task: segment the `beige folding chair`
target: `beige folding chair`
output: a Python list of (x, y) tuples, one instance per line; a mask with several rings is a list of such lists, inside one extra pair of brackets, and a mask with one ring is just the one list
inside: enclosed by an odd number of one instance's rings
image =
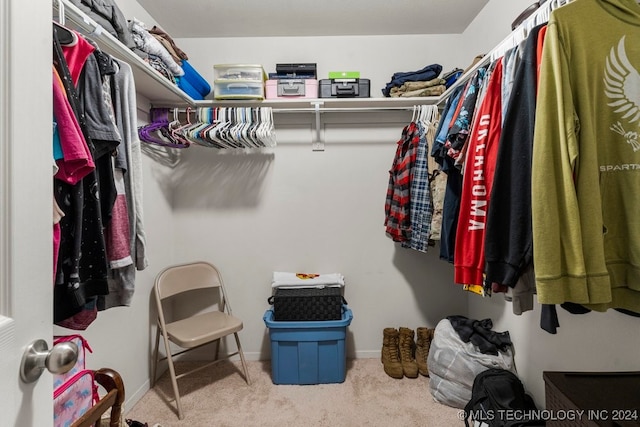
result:
[[(221, 274), (215, 266), (206, 262), (194, 262), (169, 267), (160, 272), (155, 280), (154, 290), (158, 313), (156, 338), (152, 368), (151, 387), (155, 384), (158, 362), (167, 359), (179, 418), (184, 419), (177, 381), (178, 379), (236, 355), (240, 356), (246, 382), (250, 385), (250, 378), (238, 334), (243, 327), (243, 321), (232, 315)], [(214, 361), (176, 376), (173, 357), (211, 343), (216, 343), (215, 356)], [(215, 293), (213, 302), (208, 309), (200, 309), (197, 314), (182, 318), (167, 320), (168, 314), (177, 311), (168, 309), (169, 300), (180, 298), (181, 304), (188, 304), (189, 295), (195, 297), (194, 304), (200, 308), (206, 297), (201, 293), (208, 289)], [(219, 358), (220, 339), (232, 334), (235, 338), (237, 351)], [(159, 358), (159, 344), (161, 334), (165, 345), (165, 357)], [(181, 348), (172, 353), (171, 342)]]

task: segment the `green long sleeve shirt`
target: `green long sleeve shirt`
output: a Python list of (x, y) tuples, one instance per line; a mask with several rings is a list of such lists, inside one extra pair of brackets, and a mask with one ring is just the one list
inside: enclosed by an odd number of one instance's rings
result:
[(544, 304), (556, 304), (571, 301), (602, 312), (610, 308), (620, 308), (640, 312), (640, 141), (638, 137), (640, 120), (640, 6), (635, 0), (577, 0), (552, 12), (546, 33), (540, 71), (533, 151), (532, 178), (532, 208), (534, 259), (538, 300)]

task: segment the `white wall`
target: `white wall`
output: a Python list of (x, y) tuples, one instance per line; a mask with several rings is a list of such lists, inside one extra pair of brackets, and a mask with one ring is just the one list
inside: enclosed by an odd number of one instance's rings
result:
[(472, 58), (476, 55), (480, 54), (484, 54), (490, 51), (508, 36), (511, 32), (511, 24), (521, 12), (533, 3), (531, 0), (491, 0), (482, 10), (475, 19), (468, 27), (462, 35), (463, 42), (461, 51), (461, 55), (466, 58)]
[(196, 39), (178, 39), (179, 46), (189, 55), (189, 61), (210, 83), (214, 80), (213, 64), (238, 63), (261, 64), (267, 72), (275, 72), (275, 63), (306, 62), (317, 63), (318, 78), (328, 78), (328, 71), (360, 71), (362, 78), (371, 79), (371, 97), (382, 97), (381, 90), (390, 79), (393, 73), (400, 71), (414, 71), (434, 63), (441, 64), (445, 72), (454, 67), (465, 67), (468, 59), (460, 56), (461, 40), (460, 35), (414, 35), (412, 36), (286, 37)]
[[(555, 336), (540, 329), (540, 306), (536, 303), (534, 312), (527, 312), (520, 316), (514, 315), (510, 303), (505, 302), (503, 296), (499, 295), (484, 299), (470, 294), (468, 317), (478, 319), (491, 318), (497, 331), (508, 330), (514, 343), (516, 363), (519, 374), (528, 390), (532, 393), (537, 404), (544, 405), (544, 382), (541, 374), (546, 370), (575, 371), (611, 371), (640, 370), (638, 352), (640, 348), (640, 330), (638, 326), (638, 319), (611, 310), (605, 313), (591, 313), (583, 315), (573, 315), (558, 307), (560, 328)], [(509, 25), (521, 11), (530, 4), (530, 0), (514, 1), (500, 1), (492, 0), (462, 36), (471, 54), (488, 49), (500, 42), (508, 32)], [(483, 44), (486, 40), (488, 47)]]
[[(348, 357), (379, 357), (383, 327), (433, 326), (447, 314), (466, 312), (466, 296), (451, 284), (450, 266), (439, 259), (436, 247), (426, 254), (400, 248), (384, 234), (384, 203), (390, 167), (402, 129), (410, 120), (410, 112), (397, 113), (323, 114), (326, 151), (311, 151), (311, 115), (277, 115), (276, 130), (279, 146), (269, 152), (245, 154), (223, 152), (196, 146), (188, 150), (174, 177), (175, 248), (179, 248), (178, 260), (205, 258), (217, 264), (225, 275), (235, 313), (244, 319), (244, 348), (250, 358), (269, 358), (269, 342), (262, 316), (268, 307), (267, 298), (271, 293), (270, 282), (273, 271), (343, 273), (346, 279), (345, 296), (355, 316), (349, 330)], [(446, 69), (456, 66), (455, 57), (459, 48), (457, 36), (387, 36), (383, 37), (342, 37), (199, 39), (183, 39), (176, 41), (190, 56), (190, 63), (212, 81), (214, 63), (260, 63), (268, 71), (274, 71), (276, 62), (317, 62), (320, 76), (326, 77), (329, 70), (360, 70), (363, 77), (371, 79), (371, 96), (380, 97), (382, 88), (394, 72), (416, 70), (437, 61)]]

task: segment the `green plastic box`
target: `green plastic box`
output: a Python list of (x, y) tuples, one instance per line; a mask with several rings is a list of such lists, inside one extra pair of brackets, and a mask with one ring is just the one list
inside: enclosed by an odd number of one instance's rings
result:
[(358, 71), (330, 71), (329, 74), (329, 79), (356, 79), (360, 78), (360, 72)]

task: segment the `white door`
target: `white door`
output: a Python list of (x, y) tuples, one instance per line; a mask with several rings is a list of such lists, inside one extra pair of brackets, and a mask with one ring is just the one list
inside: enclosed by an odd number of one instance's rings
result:
[(52, 426), (52, 375), (45, 371), (37, 382), (26, 384), (21, 381), (19, 371), (22, 355), (26, 346), (36, 339), (45, 339), (51, 348), (52, 338), (52, 151), (51, 63), (52, 59), (51, 28), (52, 11), (50, 0), (0, 0), (0, 306), (0, 426), (43, 427)]

